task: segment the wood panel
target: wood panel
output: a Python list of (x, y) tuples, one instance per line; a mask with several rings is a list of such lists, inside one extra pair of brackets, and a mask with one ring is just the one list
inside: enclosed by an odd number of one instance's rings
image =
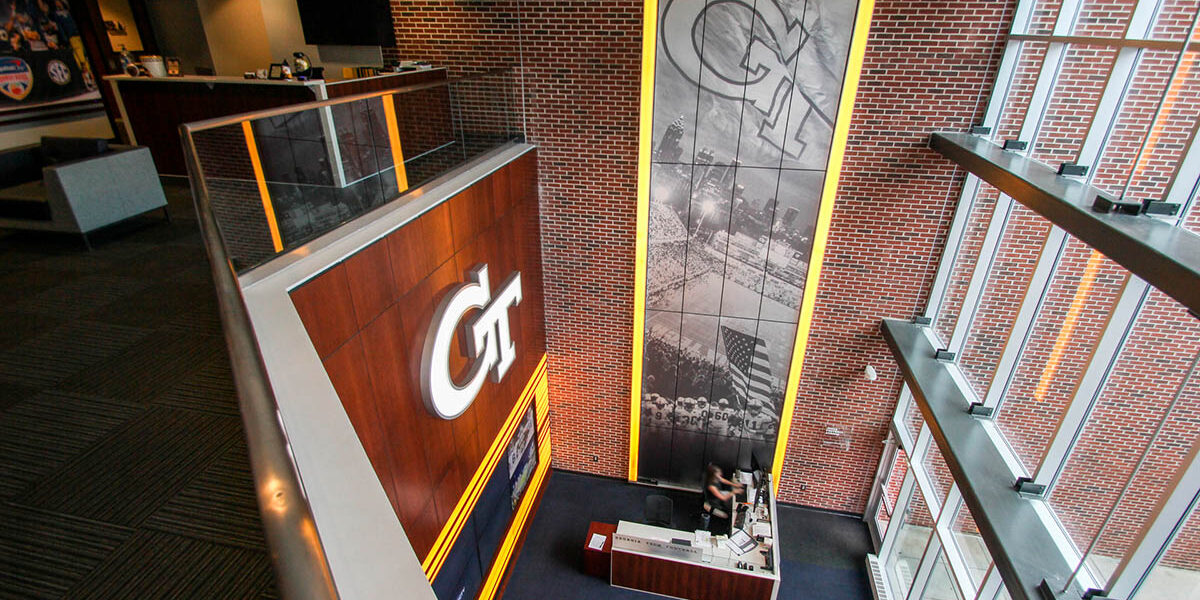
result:
[(699, 565), (654, 558), (613, 550), (612, 555), (611, 585), (641, 590), (673, 597), (695, 600), (734, 598), (741, 600), (771, 600), (774, 580), (746, 574), (745, 575)]
[[(365, 424), (362, 418), (350, 418), (419, 557), (425, 558), (545, 352), (545, 338), (535, 159), (530, 152), (293, 291), (292, 300), (330, 374), (344, 383), (334, 384), (348, 413), (365, 414), (361, 389), (364, 372), (378, 424)], [(419, 355), (435, 309), (449, 289), (465, 281), (465, 271), (478, 263), (487, 263), (493, 291), (514, 271), (521, 271), (523, 301), (508, 313), (518, 358), (503, 381), (488, 381), (475, 401), (460, 418), (448, 422), (427, 412), (420, 395)], [(464, 345), (455, 343), (451, 366), (460, 372), (469, 366)], [(360, 352), (365, 363), (360, 372), (347, 365), (347, 352)]]
[(312, 87), (301, 85), (275, 85), (244, 83), (219, 83), (191, 82), (184, 80), (152, 80), (148, 78), (140, 78), (136, 81), (117, 79), (112, 81), (117, 86), (129, 123), (138, 145), (149, 147), (160, 174), (187, 176), (178, 127), (185, 123), (317, 100)]
[(345, 261), (346, 276), (357, 322), (359, 329), (364, 328), (388, 307), (394, 304), (398, 297), (396, 283), (392, 276), (393, 271), (387, 244), (374, 244)]
[[(121, 79), (109, 80), (117, 87), (131, 127), (138, 144), (149, 147), (160, 174), (187, 176), (179, 135), (179, 126), (186, 123), (318, 100), (316, 87), (298, 83), (285, 85), (271, 83), (194, 81), (172, 78), (156, 80), (149, 77), (135, 80)], [(446, 79), (444, 68), (363, 79), (325, 83), (327, 97), (331, 98), (435, 82)]]
[[(339, 264), (316, 277), (291, 293), (291, 298), (298, 312), (301, 316), (311, 341), (319, 356), (324, 359), (358, 331), (345, 265)], [(322, 310), (324, 306), (346, 307), (351, 310)]]

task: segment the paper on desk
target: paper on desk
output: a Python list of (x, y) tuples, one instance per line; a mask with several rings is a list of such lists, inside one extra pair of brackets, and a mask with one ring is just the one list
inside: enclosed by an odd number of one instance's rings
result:
[(607, 538), (603, 535), (598, 533), (593, 533), (589, 541), (588, 546), (589, 549), (598, 550), (603, 550), (604, 545)]
[(725, 540), (724, 544), (726, 549), (734, 556), (741, 556), (749, 552), (749, 549), (744, 551), (736, 545), (736, 543), (731, 540)]

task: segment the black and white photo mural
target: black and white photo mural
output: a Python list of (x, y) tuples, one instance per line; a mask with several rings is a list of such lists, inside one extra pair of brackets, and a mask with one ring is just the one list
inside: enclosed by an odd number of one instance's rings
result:
[(727, 470), (749, 463), (752, 451), (771, 458), (775, 450), (800, 311), (857, 6), (852, 0), (660, 0), (654, 84), (638, 475), (642, 479), (699, 488), (703, 467), (711, 461)]

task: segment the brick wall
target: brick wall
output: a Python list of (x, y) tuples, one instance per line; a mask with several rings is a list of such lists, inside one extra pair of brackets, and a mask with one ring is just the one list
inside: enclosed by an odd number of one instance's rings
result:
[[(963, 175), (925, 147), (930, 130), (963, 130), (978, 117), (999, 59), (1000, 36), (1010, 18), (1013, 2), (912, 2), (878, 1), (818, 298), (811, 342), (782, 480), (781, 500), (840, 510), (862, 512), (900, 380), (877, 328), (880, 317), (909, 317), (922, 310)], [(538, 144), (555, 466), (623, 478), (628, 452), (628, 404), (640, 55), (641, 3), (625, 1), (447, 3), (393, 1), (397, 58), (430, 60), (461, 74), (520, 61), (530, 142)], [(881, 371), (879, 381), (869, 382), (859, 375), (868, 362)], [(826, 427), (836, 427), (843, 435), (827, 436)]]
[(448, 67), (454, 76), (514, 64), (523, 56), (519, 75), (525, 84), (526, 136), (539, 146), (539, 162), (553, 438), (555, 467), (623, 478), (628, 454), (628, 393), (632, 307), (638, 110), (639, 102), (641, 2), (515, 2), (502, 1), (487, 3), (393, 2), (398, 57), (426, 59)]
[[(955, 3), (885, 1), (877, 2), (816, 304), (812, 328), (781, 485), (781, 500), (861, 513), (899, 387), (899, 375), (877, 328), (884, 317), (909, 318), (923, 309), (962, 180), (962, 173), (926, 147), (929, 132), (940, 130), (962, 131), (980, 116), (1000, 55), (1001, 35), (1011, 17), (1013, 2), (971, 2)], [(860, 374), (867, 363), (878, 369), (879, 380), (868, 381)], [(827, 426), (842, 431), (841, 437), (827, 434)]]
[[(963, 129), (980, 118), (1015, 2), (914, 2), (878, 1), (827, 250), (782, 481), (781, 500), (839, 510), (862, 512), (899, 385), (899, 376), (877, 330), (881, 317), (911, 317), (926, 306), (928, 291), (962, 181), (962, 173), (925, 147), (929, 131)], [(497, 2), (487, 3), (393, 2), (398, 58), (425, 58), (461, 74), (519, 62), (530, 141), (539, 145), (550, 380), (556, 467), (622, 478), (627, 460), (628, 400), (641, 4), (634, 2)], [(1050, 436), (1058, 409), (1071, 394), (1104, 318), (1091, 313), (1078, 315), (1069, 345), (1054, 347), (1091, 257), (1090, 250), (1072, 241), (1030, 344), (1014, 397), (1026, 407), (1000, 416), (1002, 426), (1027, 443), (1025, 453), (1032, 457)], [(1025, 223), (1002, 241), (998, 264), (1012, 277), (995, 282), (973, 351), (982, 358), (972, 364), (993, 366), (1026, 285), (1046, 228), (1019, 206), (1013, 223)], [(1074, 157), (1088, 123), (1074, 118), (1101, 90), (1095, 66), (1113, 60), (1109, 50), (1072, 49), (1058, 83), (1060, 98), (1047, 109), (1053, 120), (1033, 150), (1040, 160), (1059, 161)], [(953, 272), (943, 314), (958, 311), (997, 194), (985, 189), (970, 216), (965, 251)], [(1016, 138), (1045, 47), (1030, 44), (996, 139)], [(1089, 298), (1100, 306), (1111, 304), (1124, 281), (1123, 272), (1101, 258)], [(1048, 34), (1058, 9), (1039, 6), (1034, 29)], [(1187, 543), (1167, 556), (1174, 564), (1188, 564), (1200, 544)], [(1162, 479), (1172, 456), (1164, 451), (1146, 477)], [(1101, 182), (1124, 177), (1120, 165), (1099, 165)], [(1086, 19), (1089, 34), (1112, 27), (1102, 14)], [(1117, 137), (1113, 142), (1129, 161), (1139, 142)], [(864, 364), (874, 365), (881, 377), (872, 383), (860, 375)], [(1080, 510), (1068, 513), (1080, 523), (1097, 521), (1096, 515)], [(982, 366), (972, 379), (981, 387), (991, 380)], [(937, 330), (947, 337), (954, 321), (939, 318)], [(1118, 127), (1134, 132), (1136, 115), (1130, 113)], [(1113, 387), (1138, 389), (1139, 381), (1118, 379)], [(1053, 352), (1061, 358), (1048, 378), (1046, 367)], [(1070, 501), (1076, 509), (1096, 500), (1091, 496)], [(1113, 408), (1132, 400), (1111, 399)], [(1184, 531), (1194, 540), (1195, 525)]]

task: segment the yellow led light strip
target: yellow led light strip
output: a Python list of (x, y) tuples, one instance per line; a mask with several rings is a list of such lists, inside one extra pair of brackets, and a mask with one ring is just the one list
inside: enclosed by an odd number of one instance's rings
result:
[(545, 370), (546, 358), (544, 354), (518, 400), (460, 499), (456, 507), (422, 565), (429, 581), (433, 581), (443, 565), (476, 504), (483, 489), (499, 462), (504, 450), (529, 407), (540, 382), (545, 379)]
[(382, 98), (383, 102), (385, 121), (390, 143), (392, 157), (396, 176), (398, 192), (402, 193), (409, 189), (401, 142), (398, 131), (398, 124), (394, 102), (394, 95), (387, 95)]
[(1104, 257), (1099, 251), (1092, 250), (1077, 288), (1063, 321), (1063, 326), (1056, 339), (1034, 393), (1035, 401), (1040, 402), (1045, 400), (1068, 345), (1073, 339), (1073, 334), (1079, 323), (1079, 319), (1087, 305), (1091, 290), (1102, 266)]
[(438, 574), (475, 506), (486, 483), (490, 478), (499, 462), (507, 445), (546, 377), (546, 366), (547, 356), (543, 355), (505, 422), (458, 502), (422, 565), (428, 580), (432, 582)]
[(814, 238), (788, 378), (785, 390), (784, 402), (772, 468), (773, 492), (778, 493), (785, 454), (795, 408), (795, 402), (811, 325), (821, 268), (839, 182), (849, 130), (873, 12), (874, 0), (860, 0), (833, 135)]
[(541, 441), (543, 436), (539, 435), (538, 450), (538, 459), (539, 463), (522, 499), (516, 515), (494, 560), (478, 597), (479, 600), (493, 600), (507, 570), (517, 542), (532, 511), (533, 506), (549, 469), (551, 460), (549, 443)]
[(275, 252), (280, 252), (283, 248), (281, 237), (274, 209), (270, 197), (261, 161), (251, 125), (249, 121), (242, 121), (242, 127), (253, 172), (257, 185)]
[(627, 480), (637, 481), (640, 429), (640, 414), (646, 280), (650, 183), (650, 168), (652, 141), (653, 102), (658, 12), (656, 0), (646, 0), (644, 4), (641, 91), (639, 134), (634, 280), (634, 294), (630, 404), (630, 445)]

